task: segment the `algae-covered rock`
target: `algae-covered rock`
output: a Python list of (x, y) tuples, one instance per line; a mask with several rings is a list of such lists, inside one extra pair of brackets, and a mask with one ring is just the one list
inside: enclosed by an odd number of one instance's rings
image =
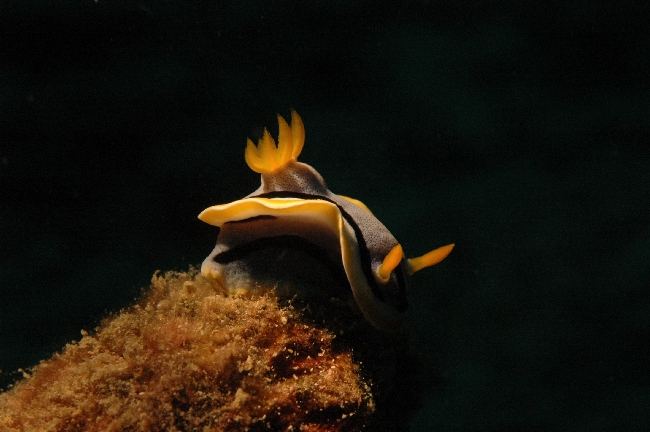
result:
[(69, 344), (58, 354), (34, 367), (26, 378), (0, 396), (0, 431), (196, 431), (289, 430), (319, 431), (360, 430), (367, 424), (375, 408), (370, 385), (362, 376), (351, 349), (344, 344), (334, 343), (335, 335), (332, 331), (310, 324), (292, 307), (278, 302), (272, 294), (250, 297), (227, 296), (223, 289), (192, 271), (188, 273), (169, 273), (153, 276), (151, 287), (137, 304), (105, 320), (92, 335), (85, 333), (79, 342)]

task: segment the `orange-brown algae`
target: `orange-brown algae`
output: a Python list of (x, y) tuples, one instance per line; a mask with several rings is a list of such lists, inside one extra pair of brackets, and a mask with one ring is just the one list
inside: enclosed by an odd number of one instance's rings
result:
[(272, 294), (249, 298), (226, 295), (223, 289), (191, 271), (187, 273), (171, 272), (153, 277), (151, 287), (137, 304), (105, 320), (92, 336), (84, 331), (79, 342), (69, 344), (58, 354), (34, 367), (25, 378), (0, 396), (0, 431), (239, 431), (243, 430), (350, 431), (363, 429), (375, 410), (369, 384), (362, 377), (349, 349), (333, 346), (334, 333), (305, 322), (291, 306), (281, 306)]

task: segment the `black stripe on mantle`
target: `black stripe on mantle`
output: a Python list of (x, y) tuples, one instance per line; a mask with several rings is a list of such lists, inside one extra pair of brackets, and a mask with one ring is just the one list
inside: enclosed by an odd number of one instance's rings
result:
[[(366, 280), (372, 291), (374, 296), (384, 303), (385, 301), (384, 296), (377, 285), (372, 271), (369, 251), (361, 230), (350, 214), (345, 211), (340, 205), (331, 199), (325, 196), (288, 191), (275, 191), (247, 197), (249, 198), (295, 198), (307, 200), (321, 200), (329, 202), (336, 205), (344, 218), (353, 229), (358, 244), (361, 261), (361, 266)], [(400, 310), (406, 307), (399, 304), (398, 309)], [(399, 287), (403, 293), (405, 287)]]

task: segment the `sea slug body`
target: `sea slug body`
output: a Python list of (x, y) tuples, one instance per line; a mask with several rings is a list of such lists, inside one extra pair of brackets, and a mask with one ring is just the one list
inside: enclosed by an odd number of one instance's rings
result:
[(252, 248), (261, 248), (270, 243), (281, 242), (286, 245), (313, 245), (333, 261), (341, 264), (357, 305), (365, 318), (375, 327), (389, 331), (399, 328), (406, 305), (407, 277), (422, 269), (436, 264), (446, 258), (453, 248), (453, 243), (437, 248), (419, 257), (406, 259), (400, 244), (390, 232), (361, 201), (331, 192), (327, 187), (321, 175), (310, 165), (296, 161), (304, 145), (305, 135), (303, 121), (294, 110), (291, 114), (291, 126), (278, 114), (279, 137), (277, 145), (266, 128), (256, 147), (249, 138), (245, 151), (245, 160), (250, 168), (261, 175), (261, 186), (248, 196), (234, 202), (209, 207), (199, 214), (199, 219), (219, 228), (216, 247), (203, 263), (201, 269), (205, 277), (222, 278), (224, 266), (236, 262), (243, 252)]

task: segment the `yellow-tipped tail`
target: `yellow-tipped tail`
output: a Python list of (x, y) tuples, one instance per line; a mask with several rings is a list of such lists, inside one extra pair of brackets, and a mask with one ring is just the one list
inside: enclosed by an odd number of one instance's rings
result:
[(456, 244), (452, 243), (435, 249), (421, 256), (413, 258), (408, 259), (409, 267), (411, 275), (412, 274), (425, 268), (436, 265), (442, 261), (450, 254)]
[(296, 160), (301, 152), (304, 145), (305, 134), (303, 122), (299, 115), (295, 111), (291, 111), (291, 124), (290, 126), (282, 116), (278, 115), (278, 143), (277, 145), (266, 128), (256, 147), (251, 140), (247, 138), (247, 145), (245, 151), (245, 160), (248, 166), (255, 172), (265, 174), (270, 174), (283, 168), (289, 163)]

